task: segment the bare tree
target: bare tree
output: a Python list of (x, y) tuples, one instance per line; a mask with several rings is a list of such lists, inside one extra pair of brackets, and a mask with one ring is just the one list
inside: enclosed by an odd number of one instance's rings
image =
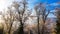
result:
[(56, 12), (57, 22), (56, 26), (57, 24), (56, 32), (57, 30), (56, 34), (60, 34), (60, 8), (56, 8)]
[(9, 34), (11, 34), (11, 29), (13, 24), (14, 18), (14, 17), (11, 7), (8, 7), (7, 13), (9, 14), (5, 15), (4, 16), (5, 24), (7, 25), (8, 33)]
[[(6, 12), (2, 15), (4, 20), (5, 20), (6, 27), (3, 28), (6, 30), (5, 34), (7, 32), (7, 34), (11, 34), (12, 32), (12, 27), (13, 29), (12, 25), (13, 27), (13, 22), (19, 19), (17, 19), (18, 17), (18, 16), (17, 12), (12, 9), (14, 7), (10, 6), (7, 8), (8, 9), (4, 11)], [(7, 27), (7, 30), (6, 29)]]
[(0, 21), (0, 34), (3, 34), (3, 30), (4, 26)]
[[(18, 30), (18, 34), (24, 34), (24, 30), (23, 32), (24, 27), (24, 23), (28, 18), (31, 13), (28, 9), (27, 11), (27, 0), (22, 0), (20, 3), (20, 4), (16, 2), (15, 3), (14, 1), (12, 6), (17, 10), (19, 16), (18, 20), (20, 21), (20, 26)], [(26, 12), (29, 11), (28, 13)], [(22, 7), (21, 8), (21, 6), (22, 6)], [(26, 17), (26, 15), (27, 15), (27, 16)]]
[[(46, 34), (44, 32), (45, 28), (44, 24), (45, 24), (47, 17), (50, 12), (50, 10), (46, 11), (46, 9), (43, 3), (39, 3), (36, 7), (35, 5), (35, 11), (36, 9), (37, 16), (38, 28), (38, 34)], [(41, 24), (42, 22), (42, 28), (40, 32), (39, 23), (39, 19), (43, 20), (42, 21)]]

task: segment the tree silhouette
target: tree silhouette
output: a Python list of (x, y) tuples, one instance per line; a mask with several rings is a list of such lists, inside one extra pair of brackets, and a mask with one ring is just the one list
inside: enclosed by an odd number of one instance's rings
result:
[[(37, 12), (37, 17), (38, 29), (38, 34), (46, 34), (44, 32), (45, 28), (44, 24), (45, 24), (48, 14), (49, 16), (50, 10), (46, 11), (46, 9), (43, 3), (39, 3), (36, 7), (35, 5), (36, 14)], [(39, 23), (39, 19), (41, 19), (42, 27), (41, 32), (40, 30), (39, 26), (40, 28)], [(47, 14), (46, 15), (46, 13), (47, 13)]]
[(57, 22), (56, 26), (57, 25), (56, 31), (57, 30), (56, 34), (60, 34), (60, 8), (56, 8), (57, 12), (56, 10)]

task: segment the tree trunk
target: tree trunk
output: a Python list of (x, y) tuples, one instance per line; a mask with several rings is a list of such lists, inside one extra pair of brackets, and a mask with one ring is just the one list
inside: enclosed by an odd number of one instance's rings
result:
[(40, 34), (39, 23), (39, 15), (37, 19), (38, 25), (38, 34)]

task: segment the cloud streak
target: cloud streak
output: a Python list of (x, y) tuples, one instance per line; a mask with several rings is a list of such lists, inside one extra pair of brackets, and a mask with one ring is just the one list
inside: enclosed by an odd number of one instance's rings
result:
[(60, 5), (60, 4), (56, 3), (52, 3), (49, 5), (53, 6), (56, 6)]

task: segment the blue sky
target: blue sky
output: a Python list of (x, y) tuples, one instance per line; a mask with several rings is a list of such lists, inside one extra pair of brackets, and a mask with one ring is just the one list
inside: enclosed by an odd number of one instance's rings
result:
[[(36, 4), (41, 3), (46, 3), (50, 5), (50, 6), (45, 7), (48, 8), (52, 11), (53, 11), (55, 7), (60, 7), (60, 4), (56, 3), (59, 2), (60, 2), (60, 0), (30, 0), (28, 1), (29, 3), (29, 8), (33, 8)], [(0, 0), (0, 9), (1, 11), (4, 7), (5, 8), (11, 4), (9, 3), (11, 3), (16, 0)], [(50, 17), (54, 17), (51, 13), (49, 16)], [(15, 1), (19, 1), (21, 0), (17, 0)]]
[[(29, 8), (33, 8), (36, 4), (41, 3), (46, 3), (50, 5), (50, 6), (45, 7), (51, 10), (52, 11), (53, 11), (55, 7), (60, 7), (60, 4), (56, 3), (59, 2), (60, 2), (60, 0), (30, 0), (28, 1), (29, 5)], [(48, 18), (49, 17), (56, 17), (52, 14), (49, 14)], [(16, 0), (19, 1), (21, 0)]]
[[(53, 11), (55, 7), (60, 7), (60, 4), (57, 3), (60, 2), (60, 0), (29, 0), (29, 4), (30, 2), (29, 7), (32, 8), (37, 4), (40, 3), (46, 3), (50, 5), (50, 6), (45, 7), (48, 8), (52, 11)], [(49, 14), (48, 18), (49, 17), (56, 17), (52, 14)]]
[(31, 7), (39, 3), (44, 3), (51, 4), (52, 5), (51, 8), (53, 5), (52, 4), (59, 2), (60, 2), (60, 0), (29, 0), (30, 6)]
[[(29, 0), (28, 2), (29, 4), (30, 9), (31, 8), (35, 7), (33, 6), (39, 3), (44, 3), (51, 4), (51, 7), (58, 5), (55, 3), (60, 2), (60, 0)], [(15, 1), (19, 1), (21, 0), (17, 0)]]

